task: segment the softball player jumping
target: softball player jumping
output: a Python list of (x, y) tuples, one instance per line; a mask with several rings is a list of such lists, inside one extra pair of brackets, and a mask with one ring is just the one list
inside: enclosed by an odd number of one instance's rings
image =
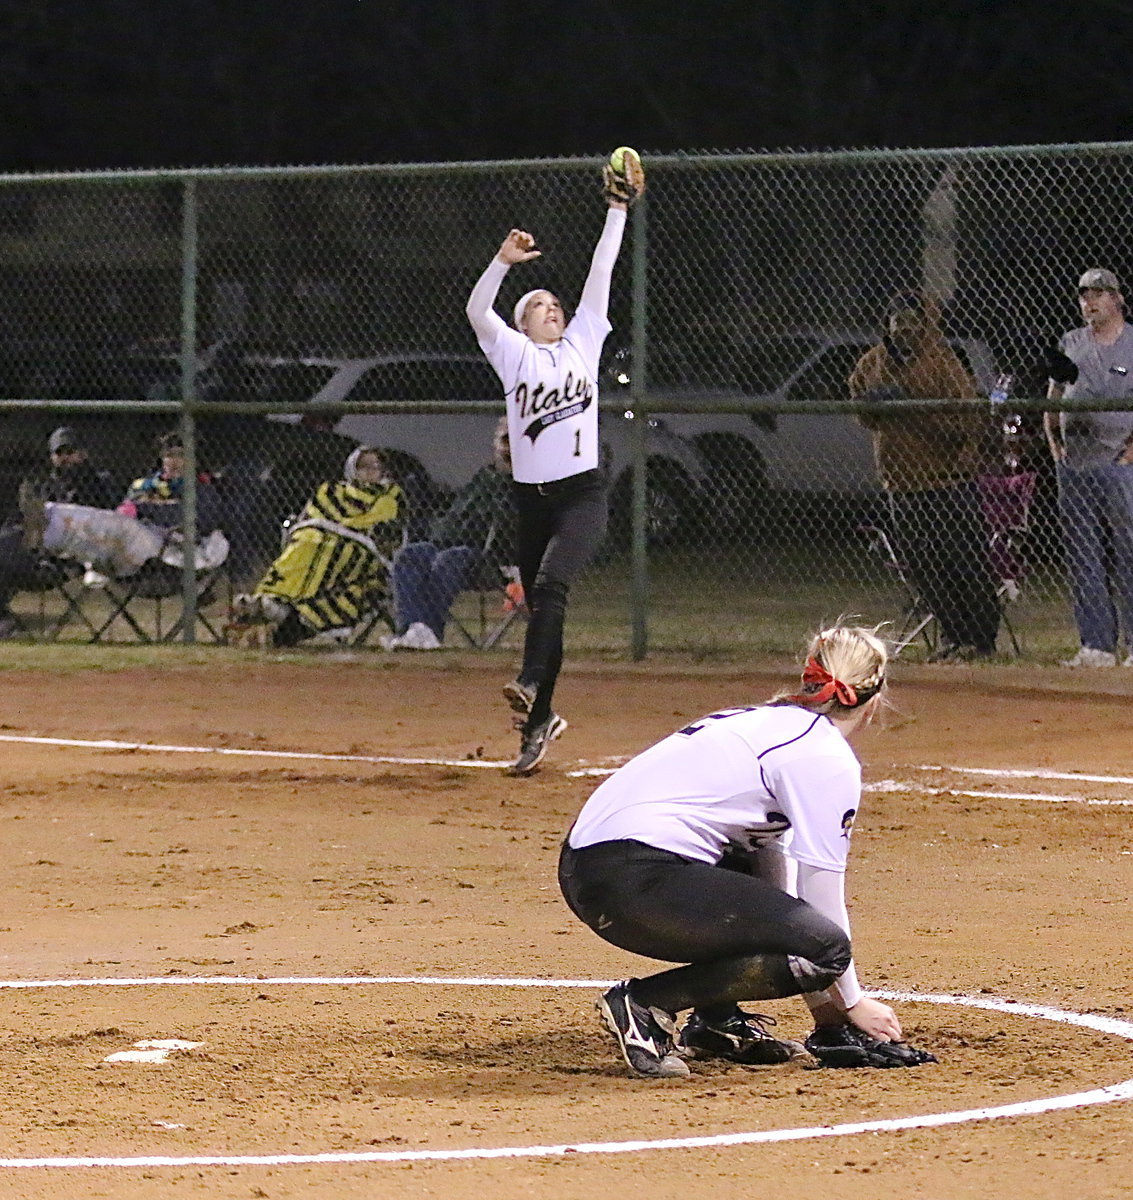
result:
[(627, 155), (620, 175), (608, 166), (605, 171), (608, 211), (576, 313), (568, 323), (557, 296), (541, 288), (527, 293), (515, 304), (511, 329), (492, 308), (509, 268), (540, 256), (531, 233), (513, 228), (471, 292), (466, 311), (479, 344), (504, 385), (518, 517), (517, 562), (530, 613), (521, 671), (503, 690), (508, 703), (522, 717), (520, 753), (511, 771), (522, 776), (533, 771), (568, 723), (552, 710), (552, 696), (562, 662), (564, 617), (569, 588), (603, 540), (607, 519), (606, 481), (599, 465), (598, 382), (600, 352), (611, 327), (607, 314), (611, 276), (623, 237), (627, 207), (645, 187), (639, 159)]
[[(599, 1000), (599, 1009), (633, 1074), (649, 1077), (684, 1077), (690, 1073), (685, 1058), (719, 1058), (747, 1064), (772, 1064), (805, 1054), (798, 1043), (775, 1040), (763, 1027), (771, 1019), (742, 1011), (737, 1003), (803, 994), (816, 1021), (804, 1049), (828, 1066), (915, 1066), (935, 1059), (903, 1043), (901, 1026), (892, 1008), (863, 994), (853, 966), (843, 884), (850, 834), (860, 800), (862, 772), (847, 739), (870, 723), (882, 702), (887, 656), (885, 645), (868, 630), (838, 625), (818, 635), (810, 647), (799, 694), (780, 695), (763, 706), (719, 711), (678, 731), (631, 760), (606, 780), (585, 804), (562, 848), (559, 885), (571, 910), (604, 940), (631, 953), (685, 965), (612, 986)], [(675, 1014), (692, 1009), (678, 1036)], [(797, 874), (794, 888), (788, 889), (789, 864)]]

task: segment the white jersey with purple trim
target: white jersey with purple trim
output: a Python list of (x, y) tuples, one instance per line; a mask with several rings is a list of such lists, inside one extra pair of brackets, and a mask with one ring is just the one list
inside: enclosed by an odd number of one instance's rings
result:
[(729, 848), (752, 849), (777, 841), (788, 856), (811, 867), (838, 872), (845, 871), (851, 829), (861, 798), (861, 766), (845, 738), (828, 718), (792, 704), (723, 710), (690, 724), (641, 753), (603, 782), (583, 807), (569, 835), (569, 844), (576, 849), (607, 841), (631, 839), (696, 860), (716, 863)]
[(522, 483), (546, 483), (596, 468), (599, 463), (598, 378), (601, 349), (611, 327), (607, 317), (580, 306), (566, 328), (560, 342), (549, 345), (536, 343), (515, 329), (503, 328), (485, 354), (503, 383), (507, 407), (513, 478)]
[(607, 314), (612, 272), (619, 252), (626, 221), (625, 209), (610, 207), (594, 253), (578, 306), (560, 341), (550, 345), (539, 344), (505, 323), (493, 309), (498, 290), (510, 267), (497, 256), (490, 262), (471, 293), (466, 310), (479, 344), (503, 384), (507, 408), (513, 478), (520, 483), (548, 483), (597, 468), (599, 460), (598, 378), (601, 349), (611, 329)]

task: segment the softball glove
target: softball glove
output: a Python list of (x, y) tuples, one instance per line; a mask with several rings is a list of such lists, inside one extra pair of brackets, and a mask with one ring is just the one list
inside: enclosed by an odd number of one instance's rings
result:
[(805, 1039), (804, 1046), (824, 1067), (841, 1068), (873, 1067), (882, 1068), (913, 1067), (938, 1061), (933, 1055), (902, 1042), (887, 1042), (874, 1039), (853, 1025), (826, 1026), (816, 1029)]

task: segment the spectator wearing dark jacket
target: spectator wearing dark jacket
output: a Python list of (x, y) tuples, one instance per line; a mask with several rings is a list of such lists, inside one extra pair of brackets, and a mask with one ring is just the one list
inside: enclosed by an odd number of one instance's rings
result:
[(82, 439), (72, 427), (60, 426), (49, 436), (48, 447), (51, 465), (50, 473), (39, 486), (40, 497), (45, 501), (78, 504), (96, 508), (113, 508), (117, 499), (109, 473), (96, 467), (91, 463)]
[[(859, 419), (873, 434), (878, 471), (889, 498), (891, 530), (909, 578), (941, 625), (943, 643), (935, 658), (944, 661), (989, 657), (995, 652), (1000, 613), (988, 561), (988, 533), (981, 509), (976, 479), (986, 466), (991, 429), (989, 417), (971, 404), (915, 413), (895, 404), (893, 411), (863, 415)], [(932, 297), (917, 291), (899, 294), (889, 306), (885, 336), (859, 360), (848, 381), (851, 397), (869, 400), (934, 399), (975, 400), (976, 383), (942, 333), (939, 307)]]
[[(112, 508), (117, 500), (109, 474), (96, 468), (89, 460), (88, 453), (79, 434), (72, 427), (62, 426), (52, 432), (48, 441), (50, 471), (44, 479), (25, 482), (22, 491), (42, 501), (75, 504), (102, 509)], [(44, 590), (54, 586), (60, 579), (59, 566), (37, 549), (27, 547), (28, 538), (22, 515), (5, 522), (0, 529), (0, 638), (12, 636), (19, 627), (9, 607), (16, 592)]]

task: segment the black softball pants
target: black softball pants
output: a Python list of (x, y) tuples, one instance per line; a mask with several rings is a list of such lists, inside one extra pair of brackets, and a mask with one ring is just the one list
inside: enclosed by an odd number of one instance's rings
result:
[(608, 515), (606, 485), (602, 472), (594, 470), (547, 484), (515, 484), (517, 514), (517, 564), (530, 614), (519, 681), (536, 687), (536, 697), (527, 726), (533, 729), (550, 716), (554, 689), (562, 663), (566, 604), (570, 587), (598, 549), (605, 535)]
[(726, 1011), (740, 1001), (768, 999), (823, 990), (850, 966), (851, 950), (848, 934), (816, 909), (762, 879), (728, 865), (713, 866), (631, 840), (617, 840), (575, 850), (565, 842), (560, 858), (558, 883), (570, 909), (602, 939), (632, 953), (661, 960), (690, 964), (636, 980), (632, 996), (640, 1003), (674, 1013), (689, 1008)]

